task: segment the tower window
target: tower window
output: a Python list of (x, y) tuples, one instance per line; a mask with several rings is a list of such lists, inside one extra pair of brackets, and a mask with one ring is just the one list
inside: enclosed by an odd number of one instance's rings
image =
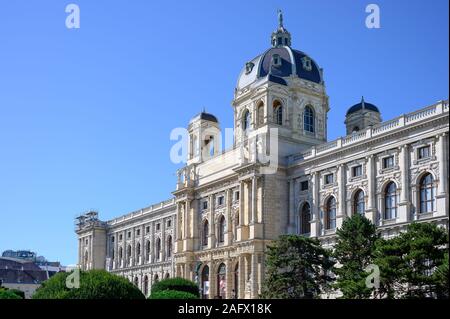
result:
[(251, 62), (247, 62), (246, 65), (246, 74), (248, 74), (252, 72), (254, 65), (255, 64)]
[(273, 104), (274, 112), (274, 123), (278, 125), (283, 125), (283, 108), (282, 104), (279, 101), (275, 101)]
[(311, 107), (310, 106), (306, 106), (304, 113), (304, 129), (305, 131), (310, 133), (314, 133), (314, 113)]
[(332, 174), (327, 174), (326, 176), (325, 174), (324, 181), (325, 185), (328, 185), (333, 183), (334, 181), (334, 175)]
[(250, 128), (250, 113), (247, 109), (244, 114), (243, 121), (243, 130), (247, 132)]
[(308, 190), (308, 181), (303, 181), (302, 183), (301, 181), (300, 187), (301, 191), (305, 191)]
[(312, 69), (311, 59), (308, 57), (306, 56), (301, 59), (302, 63), (302, 65), (303, 69), (307, 71), (311, 71)]
[(277, 42), (278, 45), (282, 45), (282, 37), (278, 37)]
[(359, 165), (352, 168), (352, 175), (353, 177), (357, 177), (362, 175), (362, 167), (363, 166)]
[(391, 156), (383, 158), (383, 169), (394, 167), (394, 156)]
[(220, 206), (224, 204), (224, 196), (220, 196), (219, 195), (218, 200), (217, 204), (218, 202), (218, 206)]
[(272, 60), (273, 66), (280, 66), (281, 64), (281, 59), (279, 55), (278, 54), (274, 54), (272, 57)]
[(420, 147), (418, 150), (418, 158), (421, 159), (427, 158), (430, 157), (430, 146), (426, 146), (424, 147)]

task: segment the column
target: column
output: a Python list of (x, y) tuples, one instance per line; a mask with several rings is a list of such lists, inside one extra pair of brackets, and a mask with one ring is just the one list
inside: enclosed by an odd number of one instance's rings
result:
[(348, 215), (346, 211), (346, 177), (345, 166), (341, 163), (338, 167), (338, 176), (339, 202), (337, 215), (336, 222), (336, 228), (340, 228), (345, 217)]
[(114, 234), (115, 241), (114, 250), (115, 250), (114, 255), (114, 260), (113, 262), (115, 266), (115, 269), (119, 267), (120, 266), (120, 262), (118, 254), (119, 242), (119, 234), (120, 233), (116, 232)]
[(320, 214), (319, 191), (319, 179), (318, 172), (314, 172), (313, 171), (311, 180), (312, 184), (312, 196), (311, 211), (312, 215), (311, 226), (311, 237), (318, 237), (320, 234), (320, 228), (319, 230), (320, 224)]
[(245, 282), (246, 278), (245, 265), (245, 260), (244, 255), (240, 254), (238, 258), (239, 258), (239, 262), (238, 266), (239, 270), (239, 278), (238, 297), (239, 299), (243, 299), (245, 295)]
[(231, 260), (228, 255), (225, 261), (226, 271), (226, 294), (225, 298), (229, 300), (232, 296), (233, 284), (234, 275), (233, 277), (233, 272), (234, 270), (232, 266), (233, 266), (232, 260)]
[(230, 189), (228, 189), (227, 188), (225, 197), (226, 203), (226, 231), (227, 229), (225, 236), (225, 245), (229, 245), (232, 241), (232, 231), (233, 227), (231, 219), (231, 213), (232, 197), (232, 193)]
[(287, 229), (288, 233), (295, 233), (295, 190), (294, 192), (295, 186), (295, 181), (296, 180), (292, 179), (288, 182), (289, 186), (289, 212)]
[(439, 180), (437, 184), (436, 207), (436, 211), (438, 215), (448, 215), (449, 204), (448, 201), (448, 166), (447, 139), (448, 133), (443, 133), (438, 136), (438, 145), (437, 149), (438, 153), (439, 169)]
[(254, 176), (252, 179), (251, 201), (251, 213), (250, 224), (253, 224), (258, 221), (256, 220), (257, 200), (257, 178)]
[(257, 298), (258, 294), (258, 267), (258, 256), (256, 253), (252, 253), (251, 256), (251, 274), (250, 272), (251, 286), (250, 297), (253, 299)]
[(400, 170), (401, 174), (401, 184), (400, 198), (398, 210), (398, 222), (405, 222), (409, 220), (409, 213), (408, 192), (409, 188), (408, 169), (409, 171), (408, 146), (403, 144), (400, 148), (399, 161)]
[(216, 244), (215, 237), (215, 217), (214, 208), (215, 204), (214, 202), (215, 196), (211, 195), (210, 194), (209, 198), (210, 220), (209, 218), (210, 231), (209, 248), (214, 248)]
[(213, 262), (209, 262), (211, 263), (208, 263), (209, 269), (209, 286), (210, 284), (209, 291), (209, 299), (215, 299), (213, 298), (217, 295), (217, 291), (216, 285), (217, 280), (216, 269), (216, 265), (213, 264)]
[(161, 261), (165, 261), (166, 259), (166, 244), (165, 227), (165, 223), (166, 223), (165, 219), (161, 219)]
[(444, 133), (439, 135), (438, 143), (439, 143), (438, 151), (439, 169), (439, 175), (438, 192), (436, 192), (440, 195), (446, 194), (448, 186), (447, 171), (448, 158), (447, 156), (446, 139), (447, 133)]

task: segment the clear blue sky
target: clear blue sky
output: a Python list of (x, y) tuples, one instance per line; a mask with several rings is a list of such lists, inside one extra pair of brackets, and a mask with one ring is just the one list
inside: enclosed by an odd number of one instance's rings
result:
[[(233, 127), (231, 102), (238, 74), (244, 63), (269, 48), (269, 36), (277, 26), (276, 12), (279, 7), (284, 11), (285, 25), (293, 37), (293, 47), (309, 53), (323, 69), (331, 108), (329, 115), (329, 140), (344, 134), (344, 116), (347, 108), (360, 101), (361, 96), (380, 107), (384, 120), (448, 98), (448, 1), (297, 0), (293, 1), (124, 1), (99, 0), (47, 1), (0, 0), (0, 249), (31, 249), (48, 258), (68, 264), (76, 263), (77, 245), (73, 224), (73, 216), (88, 209), (98, 209), (103, 219), (108, 219), (168, 198), (175, 187), (175, 166), (169, 159), (170, 142), (169, 133), (173, 128), (186, 126), (190, 118), (204, 107), (219, 117), (222, 127)], [(79, 5), (81, 12), (81, 29), (69, 31), (65, 26), (65, 6), (71, 2)], [(381, 8), (381, 29), (367, 29), (365, 7), (374, 1)]]

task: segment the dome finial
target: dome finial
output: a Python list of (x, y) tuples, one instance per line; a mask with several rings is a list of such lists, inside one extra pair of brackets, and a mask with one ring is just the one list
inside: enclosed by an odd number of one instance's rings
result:
[(361, 101), (362, 109), (365, 109), (365, 104), (364, 97), (363, 95)]
[(272, 33), (271, 42), (271, 43), (273, 47), (286, 46), (291, 46), (291, 37), (290, 33), (286, 30), (284, 26), (284, 22), (283, 13), (281, 9), (279, 9), (278, 12), (278, 28)]
[(283, 29), (283, 14), (281, 9), (279, 9), (278, 12), (278, 20), (280, 30), (282, 27)]

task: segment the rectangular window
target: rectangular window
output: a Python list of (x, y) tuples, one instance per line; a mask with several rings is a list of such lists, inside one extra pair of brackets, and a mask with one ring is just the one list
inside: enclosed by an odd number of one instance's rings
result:
[(325, 180), (325, 185), (332, 184), (334, 180), (334, 175), (332, 174), (327, 174), (326, 176), (325, 174), (324, 182)]
[(308, 190), (309, 184), (308, 186), (308, 181), (305, 181), (301, 182), (300, 186), (300, 190), (303, 191), (304, 191)]
[(167, 227), (171, 227), (171, 220), (168, 220), (167, 223)]
[(205, 201), (202, 203), (202, 206), (204, 210), (208, 208), (208, 203), (209, 202)]
[(239, 200), (240, 193), (238, 192), (240, 191), (236, 191), (235, 194), (235, 200)]
[(123, 238), (123, 235), (121, 233), (119, 236), (119, 237), (120, 242)]
[(394, 167), (394, 156), (391, 156), (383, 158), (383, 169)]
[(224, 204), (224, 196), (220, 196), (219, 198), (218, 196), (218, 206), (220, 206)]
[(136, 235), (139, 236), (140, 234), (140, 230), (139, 228), (136, 232)]
[(150, 231), (150, 226), (147, 226), (146, 229), (146, 233), (149, 233)]
[(422, 147), (418, 149), (418, 158), (421, 159), (430, 157), (430, 146), (424, 146), (426, 147)]
[(355, 177), (362, 176), (362, 165), (360, 165), (352, 167), (352, 176)]
[(157, 223), (156, 226), (156, 230), (159, 231), (160, 229), (160, 223)]
[(127, 237), (128, 239), (131, 238), (131, 234), (130, 230), (127, 234)]

